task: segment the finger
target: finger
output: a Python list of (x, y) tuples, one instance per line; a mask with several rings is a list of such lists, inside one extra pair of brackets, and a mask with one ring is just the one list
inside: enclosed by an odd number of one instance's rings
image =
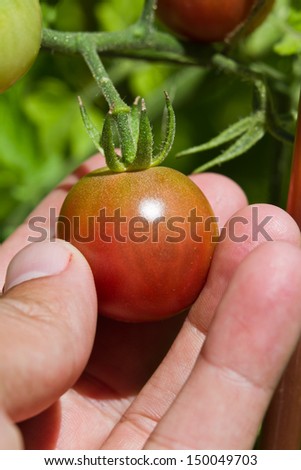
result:
[[(119, 322), (102, 320), (102, 333), (107, 332), (99, 337), (96, 355), (97, 359), (102, 350), (109, 352), (102, 371), (99, 370), (99, 360), (93, 360), (94, 364), (90, 361), (89, 373), (93, 370), (93, 375), (96, 375), (104, 380), (108, 376), (110, 381), (109, 386), (115, 390), (120, 390), (123, 396), (125, 390), (129, 387), (132, 395), (135, 391), (140, 390), (150, 376), (149, 372), (154, 370), (158, 364), (158, 358), (161, 362), (162, 358), (161, 350), (166, 355), (166, 343), (169, 348), (183, 321), (182, 319), (178, 323), (177, 318), (173, 318), (164, 322), (154, 322), (151, 324), (128, 324)], [(246, 201), (243, 192), (237, 188), (237, 185), (227, 178), (213, 175), (209, 182), (206, 178), (200, 180), (205, 191), (207, 190), (206, 183), (210, 187), (214, 180), (219, 187), (224, 187), (224, 198), (230, 197), (235, 200), (238, 208), (241, 204), (245, 205)], [(119, 368), (119, 362), (121, 359), (126, 366), (123, 371), (119, 372), (118, 377), (111, 372)], [(220, 201), (220, 197), (213, 201), (216, 210), (218, 210), (218, 201)], [(151, 367), (146, 366), (151, 362)], [(233, 209), (234, 203), (231, 204)]]
[[(175, 394), (181, 386), (191, 368), (199, 347), (192, 334), (191, 341), (179, 340), (179, 349), (174, 345), (164, 361), (150, 381), (140, 393), (133, 404), (122, 418), (120, 422), (114, 429), (105, 444), (104, 448), (134, 448), (141, 448), (148, 435), (174, 398)], [(242, 190), (230, 179), (220, 175), (209, 174), (198, 175), (194, 180), (200, 187), (210, 200), (211, 205), (218, 217), (222, 212), (221, 223), (235, 211), (246, 205), (246, 198)], [(229, 207), (225, 204), (225, 200), (231, 200)], [(124, 435), (129, 435), (129, 439), (124, 440)], [(217, 187), (219, 191), (213, 191), (212, 187)], [(141, 359), (141, 354), (136, 354), (137, 358)], [(127, 374), (128, 367), (123, 370)], [(140, 360), (142, 367), (145, 363)], [(114, 368), (119, 366), (115, 363)], [(110, 353), (110, 358), (114, 356)]]
[(0, 299), (0, 380), (0, 400), (9, 416), (15, 420), (22, 420), (37, 413), (51, 404), (74, 383), (81, 373), (89, 357), (92, 348), (96, 326), (97, 306), (94, 284), (90, 269), (82, 255), (67, 243), (60, 241), (31, 244), (18, 253), (9, 266), (6, 278), (5, 293)]
[(227, 221), (237, 210), (247, 206), (247, 198), (241, 187), (229, 178), (223, 175), (212, 173), (199, 174), (191, 175), (190, 178), (204, 193), (209, 201), (214, 213), (217, 217), (218, 223), (220, 227), (223, 227)]
[(253, 445), (262, 419), (274, 389), (300, 335), (301, 323), (300, 305), (301, 301), (301, 250), (287, 243), (273, 243), (261, 246), (248, 256), (235, 273), (217, 312), (207, 339), (191, 375), (175, 401), (148, 441), (146, 449), (250, 449)]
[[(242, 260), (255, 248), (263, 243), (270, 241), (281, 240), (289, 242), (296, 246), (300, 246), (300, 231), (295, 221), (283, 210), (275, 206), (267, 204), (247, 206), (235, 213), (229, 220), (221, 233), (221, 238), (215, 253), (209, 274), (207, 282), (201, 294), (190, 311), (189, 320), (196, 329), (206, 334), (213, 316), (216, 308), (223, 295), (231, 277)], [(202, 315), (198, 314), (202, 311)]]
[[(134, 448), (141, 448), (148, 436), (173, 402), (189, 375), (198, 356), (217, 306), (238, 266), (248, 254), (257, 246), (265, 242), (265, 238), (261, 236), (254, 236), (254, 208), (257, 208), (256, 215), (260, 224), (267, 216), (272, 217), (266, 227), (269, 236), (274, 240), (285, 240), (296, 246), (300, 246), (300, 232), (297, 225), (287, 213), (276, 207), (268, 205), (248, 206), (240, 210), (230, 219), (245, 220), (246, 224), (239, 223), (235, 229), (235, 235), (228, 229), (223, 241), (217, 246), (207, 282), (195, 304), (192, 308), (183, 326), (172, 347), (162, 363), (125, 414), (105, 444), (105, 448), (118, 448), (131, 442)], [(125, 443), (123, 435), (131, 436), (129, 440)]]
[(8, 418), (3, 411), (0, 411), (0, 430), (1, 428), (0, 437), (0, 450), (22, 450), (23, 446), (21, 435), (16, 425), (11, 422)]
[[(57, 414), (54, 408), (22, 425), (23, 430), (26, 436), (26, 443), (29, 448), (94, 448), (106, 439), (137, 393), (143, 386), (165, 356), (179, 329), (183, 322), (183, 316), (178, 316), (163, 322), (148, 324), (129, 324), (112, 321), (104, 318), (100, 319), (99, 326), (92, 354), (85, 374), (76, 385), (75, 390), (66, 393), (60, 403), (60, 412), (65, 416), (59, 429), (53, 423)], [(213, 175), (209, 178), (199, 174), (198, 183), (208, 196), (212, 186), (217, 186), (219, 190), (211, 193), (213, 210), (218, 211), (221, 203), (221, 212), (229, 216), (240, 207), (246, 205), (246, 199), (244, 194), (234, 182), (227, 178), (217, 175)], [(137, 449), (130, 424), (125, 426), (129, 434), (129, 439), (125, 439), (124, 435), (119, 437), (119, 431), (116, 437), (117, 443), (115, 448), (119, 448), (127, 443)], [(40, 434), (41, 427), (48, 429), (46, 442)], [(224, 200), (232, 200), (228, 211)], [(160, 403), (165, 405), (165, 398), (160, 397)], [(56, 429), (55, 435), (50, 429)], [(143, 444), (146, 439), (144, 435)], [(122, 435), (122, 425), (120, 429)]]
[(41, 232), (34, 231), (34, 219), (37, 226), (43, 229), (43, 238), (46, 239), (54, 236), (56, 221), (62, 204), (68, 192), (71, 188), (81, 177), (97, 168), (101, 167), (105, 165), (104, 156), (97, 154), (85, 162), (70, 175), (66, 178), (46, 197), (42, 201), (31, 213), (24, 222), (0, 247), (0, 257), (1, 261), (0, 272), (0, 287), (3, 286), (6, 270), (9, 263), (13, 256), (30, 242), (30, 237), (40, 242)]

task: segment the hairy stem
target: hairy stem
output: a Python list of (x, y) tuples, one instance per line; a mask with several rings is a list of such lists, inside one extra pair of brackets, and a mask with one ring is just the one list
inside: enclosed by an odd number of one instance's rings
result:
[(214, 52), (212, 46), (202, 46), (201, 51), (197, 44), (193, 44), (181, 41), (172, 35), (158, 31), (154, 28), (145, 27), (145, 20), (145, 16), (141, 16), (140, 20), (123, 31), (109, 32), (64, 32), (48, 29), (43, 30), (42, 46), (51, 50), (65, 53), (66, 54), (81, 54), (82, 44), (93, 45), (101, 55), (107, 55), (123, 57), (130, 57), (151, 60), (161, 60), (167, 62), (192, 65), (209, 65), (211, 56)]
[(122, 155), (122, 159), (125, 164), (128, 164), (132, 162), (136, 153), (136, 145), (133, 138), (130, 119), (131, 109), (121, 98), (118, 92), (112, 82), (104, 67), (95, 47), (93, 44), (83, 42), (80, 47), (80, 51), (92, 74), (97, 84), (100, 88), (110, 108), (110, 111), (115, 121), (119, 137)]
[(97, 84), (100, 88), (110, 108), (116, 111), (120, 109), (129, 111), (129, 107), (124, 103), (106, 71), (98, 54), (95, 47), (88, 43), (83, 43), (81, 46), (80, 51), (91, 72), (93, 77)]
[(147, 26), (148, 29), (151, 30), (153, 26), (155, 10), (157, 5), (157, 0), (145, 0), (144, 5), (144, 7), (139, 21)]

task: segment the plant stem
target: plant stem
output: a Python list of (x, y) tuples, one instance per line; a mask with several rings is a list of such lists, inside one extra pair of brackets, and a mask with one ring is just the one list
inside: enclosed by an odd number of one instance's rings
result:
[[(286, 369), (275, 393), (263, 424), (260, 445), (261, 449), (288, 450), (298, 450), (301, 446), (301, 339)], [(298, 119), (293, 158), (287, 208), (288, 213), (293, 217), (301, 230), (301, 99), (300, 97)]]
[(267, 107), (267, 101), (268, 97), (267, 90), (267, 86), (263, 75), (248, 68), (238, 63), (234, 60), (221, 54), (215, 54), (212, 58), (212, 62), (213, 66), (220, 68), (226, 73), (230, 73), (240, 77), (254, 86), (253, 97), (253, 107), (254, 111), (266, 111)]
[(118, 54), (119, 57), (138, 57), (139, 59), (162, 60), (166, 62), (173, 62), (181, 64), (200, 65), (208, 65), (213, 52), (212, 46), (203, 46), (200, 54), (198, 45), (186, 43), (182, 42), (170, 34), (161, 32), (154, 29), (150, 31), (141, 25), (140, 20), (137, 23), (122, 31), (110, 32), (61, 32), (49, 29), (44, 29), (42, 43), (43, 47), (68, 54), (79, 54), (82, 44), (93, 44), (97, 51), (103, 55), (108, 54), (112, 56)]
[(83, 42), (80, 47), (80, 51), (92, 74), (96, 82), (100, 88), (110, 108), (110, 111), (115, 120), (116, 125), (120, 141), (123, 161), (128, 164), (132, 162), (136, 153), (136, 145), (133, 138), (130, 119), (131, 108), (122, 100), (105, 69), (95, 47), (90, 43)]
[(157, 0), (145, 0), (143, 9), (139, 22), (146, 25), (148, 30), (150, 31), (151, 30), (153, 26), (155, 10), (157, 5)]
[(43, 46), (54, 51), (72, 54), (78, 53), (78, 41), (80, 36), (85, 33), (63, 32), (44, 28), (42, 38), (42, 46)]
[(258, 16), (266, 9), (269, 0), (256, 0), (253, 5), (249, 14), (246, 20), (240, 25), (234, 31), (227, 39), (229, 43), (234, 44), (236, 43), (250, 32), (256, 24)]
[(115, 109), (113, 110), (116, 111), (120, 109), (129, 111), (129, 107), (124, 103), (106, 71), (98, 54), (95, 48), (89, 43), (83, 42), (80, 48), (80, 51), (91, 72), (93, 77), (97, 84), (100, 88), (105, 98), (111, 109)]

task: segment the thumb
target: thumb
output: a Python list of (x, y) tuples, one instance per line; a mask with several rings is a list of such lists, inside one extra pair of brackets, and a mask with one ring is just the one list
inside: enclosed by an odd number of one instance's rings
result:
[(77, 379), (82, 372), (91, 352), (95, 331), (97, 312), (97, 304), (93, 277), (87, 262), (79, 252), (69, 244), (60, 240), (32, 244), (26, 247), (15, 256), (8, 267), (3, 295), (0, 300), (0, 403), (11, 418), (18, 421), (26, 419), (43, 410), (60, 397)]

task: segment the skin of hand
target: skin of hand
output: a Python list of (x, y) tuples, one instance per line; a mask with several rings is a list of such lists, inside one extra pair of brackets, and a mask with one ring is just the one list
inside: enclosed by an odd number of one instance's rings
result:
[[(208, 197), (221, 226), (226, 226), (224, 239), (217, 246), (206, 285), (189, 312), (164, 321), (148, 324), (126, 324), (99, 317), (92, 273), (85, 259), (77, 250), (63, 240), (28, 244), (29, 226), (27, 220), (0, 248), (0, 278), (4, 287), (0, 302), (0, 449), (109, 449), (252, 449), (261, 422), (273, 392), (300, 335), (301, 327), (301, 265), (300, 232), (296, 224), (288, 214), (279, 208), (263, 204), (248, 206), (244, 193), (234, 182), (223, 176), (209, 173), (192, 177)], [(45, 199), (32, 214), (46, 217), (50, 235), (49, 207), (58, 212), (68, 190), (84, 174), (104, 164), (99, 155), (84, 164)], [(265, 228), (273, 242), (254, 236), (254, 206), (259, 220), (271, 217)], [(230, 235), (236, 217), (235, 237)]]

